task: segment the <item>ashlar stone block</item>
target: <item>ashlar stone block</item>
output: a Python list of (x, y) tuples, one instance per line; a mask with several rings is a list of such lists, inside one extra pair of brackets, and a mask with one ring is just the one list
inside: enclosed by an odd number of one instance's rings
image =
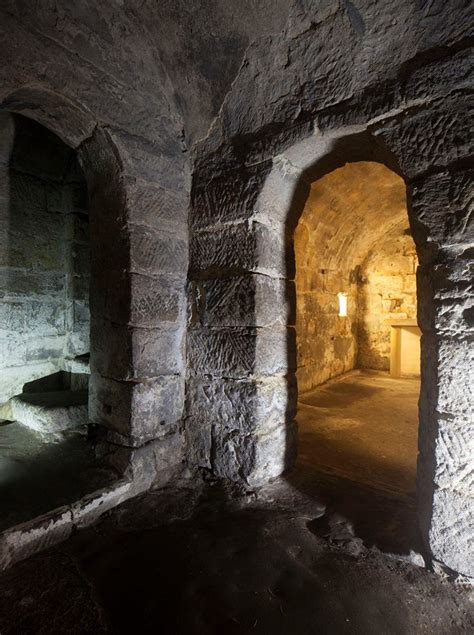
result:
[(153, 439), (160, 438), (174, 431), (183, 414), (184, 398), (184, 379), (179, 376), (166, 376), (144, 382), (120, 382), (93, 374), (90, 382), (89, 409), (91, 421), (104, 425), (109, 431), (108, 438), (113, 442), (138, 447)]

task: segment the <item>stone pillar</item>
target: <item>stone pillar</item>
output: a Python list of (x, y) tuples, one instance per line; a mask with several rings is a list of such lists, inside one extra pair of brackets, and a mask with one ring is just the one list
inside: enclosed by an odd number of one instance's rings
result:
[(413, 188), (413, 211), (429, 232), (431, 241), (440, 248), (433, 259), (420, 266), (418, 273), (418, 293), (419, 321), (423, 331), (422, 344), (422, 389), (420, 397), (420, 414), (418, 480), (418, 499), (421, 529), (424, 539), (434, 558), (455, 571), (474, 577), (474, 287), (474, 262), (472, 255), (473, 230), (468, 212), (470, 184), (472, 180), (472, 171), (459, 169), (436, 174), (416, 181)]
[(270, 166), (263, 164), (223, 176), (210, 183), (196, 186), (193, 197), (191, 253), (190, 312), (188, 338), (188, 373), (186, 434), (188, 456), (192, 465), (210, 470), (214, 475), (247, 485), (255, 485), (281, 474), (294, 460), (296, 439), (294, 422), (296, 392), (295, 378), (294, 283), (289, 280), (287, 238), (284, 224), (274, 224), (256, 213), (255, 205)]
[[(99, 131), (81, 149), (82, 160), (88, 177), (90, 201), (92, 268), (91, 285), (91, 369), (90, 412), (91, 420), (106, 426), (110, 442), (137, 448), (150, 441), (177, 433), (183, 412), (184, 389), (185, 284), (187, 268), (187, 212), (185, 184), (159, 186), (159, 165), (155, 169), (156, 181), (149, 166), (156, 158), (127, 145), (127, 140)], [(120, 163), (117, 157), (116, 147), (120, 147)]]
[[(409, 215), (420, 262), (418, 277), (418, 321), (422, 330), (419, 453), (417, 481), (419, 519), (423, 538), (434, 559), (453, 570), (474, 577), (474, 479), (473, 414), (474, 410), (473, 295), (473, 241), (474, 237), (472, 203), (472, 146), (469, 142), (472, 125), (472, 110), (468, 96), (457, 94), (452, 85), (452, 93), (380, 129), (377, 134), (394, 152), (409, 186)], [(433, 86), (438, 90), (459, 78), (456, 74), (451, 73)]]

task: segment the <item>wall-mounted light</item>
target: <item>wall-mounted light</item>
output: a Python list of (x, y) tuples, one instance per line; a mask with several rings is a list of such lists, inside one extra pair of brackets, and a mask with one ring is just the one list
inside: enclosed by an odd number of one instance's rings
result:
[(338, 315), (341, 317), (347, 317), (348, 313), (347, 314), (348, 302), (347, 293), (341, 292), (337, 293), (339, 307), (339, 311)]

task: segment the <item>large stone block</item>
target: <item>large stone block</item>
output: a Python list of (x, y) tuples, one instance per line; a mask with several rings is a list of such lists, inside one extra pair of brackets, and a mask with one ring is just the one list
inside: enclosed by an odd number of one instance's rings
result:
[(15, 269), (8, 267), (0, 269), (0, 298), (11, 299), (20, 299), (24, 300), (32, 297), (45, 296), (56, 299), (63, 297), (65, 290), (65, 274), (58, 272), (52, 272), (30, 271), (26, 269)]
[(163, 375), (173, 375), (181, 372), (183, 366), (184, 338), (182, 329), (150, 329), (124, 326), (104, 321), (102, 322), (93, 322), (91, 326), (91, 367), (100, 374), (106, 377), (122, 380), (134, 380), (154, 378)]
[(143, 137), (131, 135), (121, 128), (109, 128), (109, 133), (120, 154), (123, 174), (130, 178), (140, 178), (152, 182), (158, 181), (161, 186), (172, 191), (178, 191), (188, 188), (189, 172), (178, 136), (179, 132), (173, 125), (171, 121), (161, 117), (154, 125), (159, 125), (159, 132), (155, 127), (153, 133), (154, 142), (152, 143)]
[(151, 442), (139, 448), (131, 448), (106, 442), (99, 445), (97, 449), (98, 458), (105, 466), (112, 467), (123, 477), (131, 481), (135, 493), (140, 493), (149, 489), (159, 488), (171, 483), (175, 483), (186, 474), (183, 439), (180, 434), (175, 433)]
[(109, 437), (112, 442), (126, 445), (139, 446), (153, 439), (165, 436), (175, 429), (183, 414), (184, 400), (184, 380), (179, 376), (165, 376), (157, 379), (139, 383), (129, 382), (119, 382), (93, 374), (90, 382), (89, 411), (91, 420), (105, 426), (110, 432)]
[(438, 378), (437, 395), (437, 411), (454, 417), (471, 418), (474, 412), (474, 337), (467, 338), (439, 338), (437, 345), (437, 374)]
[[(474, 489), (474, 420), (470, 418), (463, 419), (459, 416), (454, 419), (441, 416), (437, 418), (437, 429), (435, 443), (435, 459), (434, 482), (438, 488), (448, 488), (472, 497)], [(474, 500), (473, 502), (473, 514), (474, 512)]]
[(192, 226), (194, 230), (209, 227), (230, 221), (245, 220), (254, 215), (256, 202), (271, 167), (271, 162), (262, 164), (230, 173), (203, 185), (198, 186), (194, 189), (193, 196)]
[(474, 56), (471, 48), (459, 52), (444, 59), (436, 59), (425, 65), (414, 69), (409, 75), (405, 82), (404, 91), (406, 98), (412, 100), (429, 97), (430, 98), (449, 95), (452, 90), (469, 90), (472, 85), (472, 79), (474, 64)]
[(191, 270), (195, 276), (205, 273), (216, 273), (259, 272), (277, 277), (292, 278), (294, 274), (294, 266), (291, 243), (287, 238), (284, 225), (276, 225), (271, 227), (258, 222), (250, 222), (227, 226), (210, 231), (199, 231), (192, 236), (190, 250)]
[(255, 375), (262, 375), (285, 374), (296, 367), (295, 333), (293, 328), (275, 327), (271, 328), (223, 328), (219, 329), (201, 328), (188, 331), (188, 361), (190, 370), (199, 375), (212, 375), (239, 378)]
[(130, 230), (130, 259), (132, 271), (138, 273), (153, 274), (168, 273), (177, 274), (187, 272), (188, 254), (187, 241), (163, 230), (159, 232), (142, 226), (132, 226)]
[[(261, 380), (191, 380), (188, 385), (186, 431), (188, 461), (192, 465), (209, 469), (222, 478), (253, 484), (280, 474), (290, 463), (290, 457), (294, 458), (294, 426), (293, 419), (296, 412), (296, 382), (294, 376), (286, 377), (273, 377)], [(273, 439), (271, 451), (267, 443), (268, 439)]]
[(474, 238), (474, 200), (472, 192), (473, 169), (455, 169), (457, 170), (444, 171), (419, 179), (413, 184), (411, 194), (411, 214), (415, 232), (414, 236), (423, 242), (420, 247), (424, 248), (424, 241), (430, 241), (428, 247), (432, 250), (434, 245), (439, 249), (453, 245), (471, 243)]
[(212, 379), (190, 378), (187, 385), (187, 416), (202, 425), (211, 424), (217, 429), (231, 433), (237, 432), (242, 435), (254, 433), (265, 433), (287, 421), (293, 419), (296, 413), (296, 381), (293, 375), (253, 379), (233, 380), (224, 378), (220, 379)]
[(474, 264), (472, 260), (460, 258), (449, 263), (420, 266), (417, 273), (418, 283), (418, 317), (420, 325), (425, 332), (434, 331), (448, 335), (465, 334), (472, 333), (474, 329)]
[(422, 109), (390, 127), (378, 130), (375, 134), (385, 142), (397, 157), (404, 175), (409, 181), (435, 167), (442, 168), (463, 159), (467, 159), (472, 153), (472, 147), (470, 143), (470, 133), (474, 124), (471, 96), (455, 95), (437, 102), (429, 108)]
[(184, 276), (173, 276), (168, 274), (153, 276), (123, 272), (109, 272), (108, 283), (106, 289), (94, 295), (95, 306), (99, 313), (109, 320), (121, 324), (128, 324), (139, 327), (156, 328), (163, 324), (170, 325), (183, 321), (185, 317), (186, 299)]
[(32, 336), (27, 341), (25, 359), (26, 363), (35, 362), (40, 362), (62, 358), (64, 354), (65, 336), (50, 336), (36, 337)]
[(36, 334), (40, 337), (54, 335), (64, 335), (66, 331), (65, 315), (64, 306), (58, 302), (39, 302), (31, 301), (25, 303), (23, 306), (25, 321), (24, 329), (26, 329), (30, 335)]
[(231, 278), (204, 281), (192, 284), (190, 290), (191, 310), (192, 320), (206, 326), (267, 326), (273, 324), (294, 324), (294, 310), (296, 303), (294, 283), (284, 280), (256, 274)]
[(126, 222), (136, 225), (142, 225), (161, 232), (164, 228), (184, 238), (187, 233), (187, 219), (189, 204), (189, 200), (184, 192), (174, 191), (160, 186), (153, 182), (144, 181), (140, 179), (125, 178), (125, 183), (127, 207)]
[(474, 577), (474, 499), (472, 495), (449, 489), (436, 489), (433, 496), (430, 531), (429, 532), (429, 545), (433, 557), (452, 569), (467, 576)]

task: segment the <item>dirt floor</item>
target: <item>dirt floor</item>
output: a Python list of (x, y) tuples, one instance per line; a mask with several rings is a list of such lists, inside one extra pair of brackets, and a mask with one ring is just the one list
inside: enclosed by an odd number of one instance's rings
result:
[(72, 540), (16, 566), (0, 576), (0, 632), (4, 635), (12, 633), (149, 633), (194, 635), (236, 633), (300, 635), (311, 633), (410, 634), (426, 633), (443, 635), (474, 632), (472, 593), (416, 566), (389, 558), (375, 549), (366, 549), (353, 538), (350, 526), (340, 520), (330, 542), (318, 535), (321, 528), (332, 524), (323, 507), (285, 483), (276, 483), (257, 497), (251, 495), (230, 501), (220, 487), (151, 493), (122, 506), (93, 528), (79, 532)]
[[(329, 385), (309, 397), (310, 417), (303, 406), (299, 414), (301, 433), (300, 456), (296, 470), (256, 492), (229, 491), (221, 484), (196, 480), (177, 489), (149, 493), (117, 508), (94, 527), (77, 533), (71, 540), (14, 567), (0, 575), (0, 634), (113, 633), (157, 633), (165, 635), (248, 634), (274, 635), (340, 634), (416, 634), (445, 635), (474, 632), (474, 591), (469, 587), (435, 574), (415, 564), (424, 564), (412, 495), (413, 469), (413, 433), (400, 433), (398, 442), (390, 428), (394, 421), (403, 429), (403, 404), (416, 397), (416, 386), (391, 396), (401, 409), (389, 409), (397, 419), (385, 419), (388, 394), (395, 387), (387, 377), (359, 378)], [(354, 441), (345, 445), (337, 463), (328, 463), (334, 438), (346, 428)], [(381, 444), (395, 478), (386, 480), (380, 467)], [(337, 430), (328, 430), (328, 404), (339, 409)], [(366, 430), (362, 416), (376, 399), (381, 417), (371, 416)], [(357, 397), (350, 387), (354, 381), (366, 387)], [(364, 439), (370, 443), (362, 461), (358, 448)], [(375, 427), (384, 432), (385, 443), (372, 437)], [(397, 460), (397, 447), (408, 452)], [(358, 474), (366, 475), (358, 484)]]

